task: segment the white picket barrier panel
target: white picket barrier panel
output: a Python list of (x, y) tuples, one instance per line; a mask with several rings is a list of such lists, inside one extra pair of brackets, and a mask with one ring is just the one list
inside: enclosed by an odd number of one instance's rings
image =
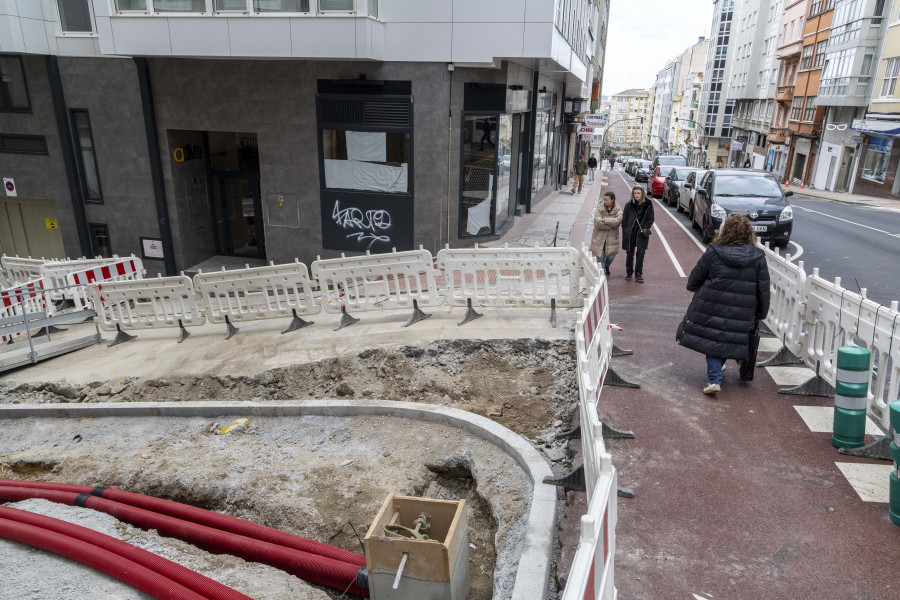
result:
[(481, 248), (477, 246), (473, 249), (442, 249), (437, 256), (437, 265), (443, 271), (444, 287), (447, 303), (453, 306), (465, 306), (470, 298), (474, 306), (491, 307), (513, 306), (528, 307), (549, 307), (553, 298), (559, 308), (577, 308), (583, 304), (579, 284), (579, 251), (572, 247), (556, 248)]
[(4, 255), (0, 258), (0, 263), (5, 273), (5, 277), (9, 284), (16, 285), (39, 279), (42, 277), (41, 267), (46, 262), (44, 259), (22, 258), (16, 256), (12, 257)]
[(802, 260), (797, 265), (781, 256), (777, 248), (775, 251), (759, 244), (765, 253), (770, 277), (770, 310), (764, 322), (789, 351), (798, 356), (802, 355), (803, 316), (805, 311), (806, 287), (807, 278)]
[(125, 281), (98, 282), (87, 286), (88, 296), (97, 313), (100, 327), (106, 331), (115, 331), (118, 324), (122, 329), (155, 329), (173, 327), (178, 327), (180, 322), (186, 327), (203, 325), (206, 319), (196, 299), (191, 279), (185, 276), (177, 276)]
[(399, 308), (412, 308), (414, 299), (422, 307), (433, 307), (443, 305), (444, 298), (439, 287), (431, 253), (420, 246), (419, 250), (378, 254), (336, 259), (317, 259), (311, 266), (312, 277), (318, 281), (322, 297), (322, 306), (327, 313), (340, 313), (343, 305), (349, 311), (368, 311)]
[[(33, 315), (42, 312), (51, 317), (52, 310), (48, 300), (48, 294), (44, 290), (46, 286), (43, 279), (37, 279), (0, 291), (0, 321), (25, 314)], [(23, 331), (12, 334), (0, 335), (0, 342), (5, 343), (12, 339), (26, 334)]]
[(145, 272), (141, 259), (133, 256), (125, 259), (118, 259), (114, 262), (85, 269), (70, 273), (65, 276), (65, 285), (69, 286), (65, 293), (66, 298), (73, 302), (75, 311), (87, 310), (94, 307), (87, 295), (87, 285), (95, 283), (104, 283), (122, 281), (133, 281), (142, 279)]
[(196, 274), (193, 279), (193, 286), (205, 309), (206, 318), (213, 323), (224, 323), (226, 317), (233, 321), (246, 321), (292, 317), (295, 310), (297, 316), (306, 316), (321, 313), (321, 306), (314, 301), (308, 270), (305, 264), (296, 261), (290, 264)]
[(582, 435), (582, 448), (583, 464), (588, 500), (588, 512), (582, 517), (579, 543), (562, 597), (563, 600), (614, 600), (616, 596), (614, 580), (615, 526), (617, 519), (617, 474), (602, 437), (602, 424), (598, 415), (598, 404), (612, 349), (611, 324), (609, 318), (608, 283), (586, 247), (580, 255), (588, 295), (576, 325), (577, 375), (579, 390), (579, 412)]
[[(115, 263), (121, 260), (117, 255), (109, 259), (100, 257), (91, 259), (82, 258), (71, 260), (45, 262), (41, 267), (41, 275), (45, 280), (47, 288), (59, 288), (68, 286), (67, 275), (86, 270)], [(50, 299), (55, 302), (67, 299), (72, 299), (66, 290), (55, 290), (50, 292)]]

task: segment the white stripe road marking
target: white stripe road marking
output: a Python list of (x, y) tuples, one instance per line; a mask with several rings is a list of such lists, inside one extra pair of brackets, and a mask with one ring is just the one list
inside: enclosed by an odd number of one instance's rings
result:
[[(810, 430), (811, 432), (822, 433), (831, 433), (833, 430), (833, 424), (834, 408), (830, 406), (809, 406), (795, 405), (794, 407)], [(872, 436), (879, 436), (883, 434), (873, 420), (866, 416), (865, 434)]]
[(678, 273), (682, 278), (686, 278), (687, 276), (681, 266), (669, 245), (665, 237), (654, 222), (652, 228), (658, 235), (662, 244), (666, 250)]
[(792, 254), (790, 260), (792, 262), (796, 261), (800, 257), (803, 255), (804, 251), (803, 247), (799, 244), (793, 241), (788, 242), (795, 246), (796, 246), (797, 250), (796, 254)]
[(859, 496), (865, 502), (889, 503), (889, 478), (894, 465), (834, 462)]
[(663, 211), (686, 233), (690, 240), (694, 242), (704, 254), (707, 248), (698, 240), (691, 233), (676, 217), (661, 204), (658, 200), (654, 199), (662, 208), (663, 206)]
[(896, 234), (880, 229), (861, 224), (825, 213), (796, 205), (792, 205), (795, 207), (805, 211), (814, 213), (833, 219), (858, 226), (867, 229), (882, 233), (895, 238), (900, 238), (900, 234)]
[(804, 383), (815, 375), (814, 371), (806, 367), (788, 367), (782, 366), (780, 367), (765, 367), (775, 383), (780, 386), (793, 386), (800, 385)]

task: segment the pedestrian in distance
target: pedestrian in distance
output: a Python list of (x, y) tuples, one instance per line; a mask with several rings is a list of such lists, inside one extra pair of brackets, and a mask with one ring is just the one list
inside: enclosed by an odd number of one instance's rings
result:
[(654, 221), (654, 211), (653, 204), (647, 199), (645, 190), (640, 186), (636, 186), (632, 189), (630, 201), (626, 205), (623, 211), (622, 234), (622, 247), (626, 252), (626, 280), (631, 281), (633, 274), (637, 283), (645, 283), (642, 276), (645, 253), (648, 247)]
[(706, 355), (708, 385), (703, 390), (704, 394), (713, 395), (721, 390), (722, 374), (726, 359), (734, 359), (741, 363), (748, 360), (752, 335), (769, 311), (770, 291), (769, 273), (764, 251), (756, 246), (756, 237), (749, 219), (744, 215), (732, 215), (725, 220), (719, 234), (713, 240), (690, 274), (686, 288), (695, 294), (676, 334), (676, 340), (680, 345)]
[(603, 196), (602, 204), (598, 206), (595, 216), (590, 249), (608, 278), (610, 274), (610, 266), (619, 250), (619, 229), (623, 220), (623, 212), (616, 202), (614, 192), (606, 192)]
[[(574, 164), (574, 181), (572, 189), (572, 194), (580, 194), (582, 190), (583, 186), (584, 177), (588, 170), (588, 166), (584, 159), (584, 155), (579, 155)], [(577, 185), (577, 191), (575, 190)]]
[(609, 158), (609, 168), (610, 170), (614, 170), (615, 160), (615, 156), (613, 155), (612, 154)]
[(592, 153), (588, 161), (588, 166), (590, 170), (590, 179), (592, 182), (595, 178), (595, 171), (598, 165), (598, 162), (596, 158), (593, 153)]
[(481, 140), (481, 144), (480, 151), (484, 151), (484, 147), (485, 141), (492, 147), (496, 146), (495, 145), (492, 140), (491, 136), (493, 129), (493, 124), (489, 118), (487, 118), (482, 120), (482, 128), (483, 134)]
[(746, 159), (743, 166), (745, 167), (743, 168), (750, 168), (751, 166), (751, 161), (748, 159)]

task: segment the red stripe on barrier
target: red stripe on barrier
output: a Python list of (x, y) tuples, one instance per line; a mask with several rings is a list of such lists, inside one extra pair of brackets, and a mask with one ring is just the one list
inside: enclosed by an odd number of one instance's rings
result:
[(603, 552), (604, 560), (603, 562), (604, 568), (607, 563), (609, 558), (609, 554), (608, 533), (609, 529), (608, 525), (609, 509), (608, 504), (607, 504), (602, 521), (601, 538), (604, 550)]
[(86, 283), (92, 283), (97, 280), (96, 279), (96, 270), (85, 271), (86, 279)]
[(136, 273), (136, 267), (133, 259), (129, 261), (130, 268), (130, 272), (132, 273)]
[(101, 269), (102, 276), (104, 279), (108, 279), (112, 277), (110, 268), (107, 266), (102, 266)]
[(125, 266), (124, 263), (119, 262), (121, 263), (116, 263), (115, 267), (116, 265), (117, 274), (121, 276), (126, 274)]
[[(594, 571), (593, 566), (589, 573), (584, 595), (584, 600), (595, 600), (596, 596), (594, 590), (595, 585), (594, 576)], [(594, 557), (592, 556), (591, 564), (593, 565)]]

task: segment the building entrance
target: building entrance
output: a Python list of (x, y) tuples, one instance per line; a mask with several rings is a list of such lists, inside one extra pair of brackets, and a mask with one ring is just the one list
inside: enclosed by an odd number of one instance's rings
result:
[(215, 227), (216, 245), (222, 255), (265, 259), (265, 248), (260, 189), (259, 174), (242, 172), (214, 171), (212, 175), (212, 199)]

